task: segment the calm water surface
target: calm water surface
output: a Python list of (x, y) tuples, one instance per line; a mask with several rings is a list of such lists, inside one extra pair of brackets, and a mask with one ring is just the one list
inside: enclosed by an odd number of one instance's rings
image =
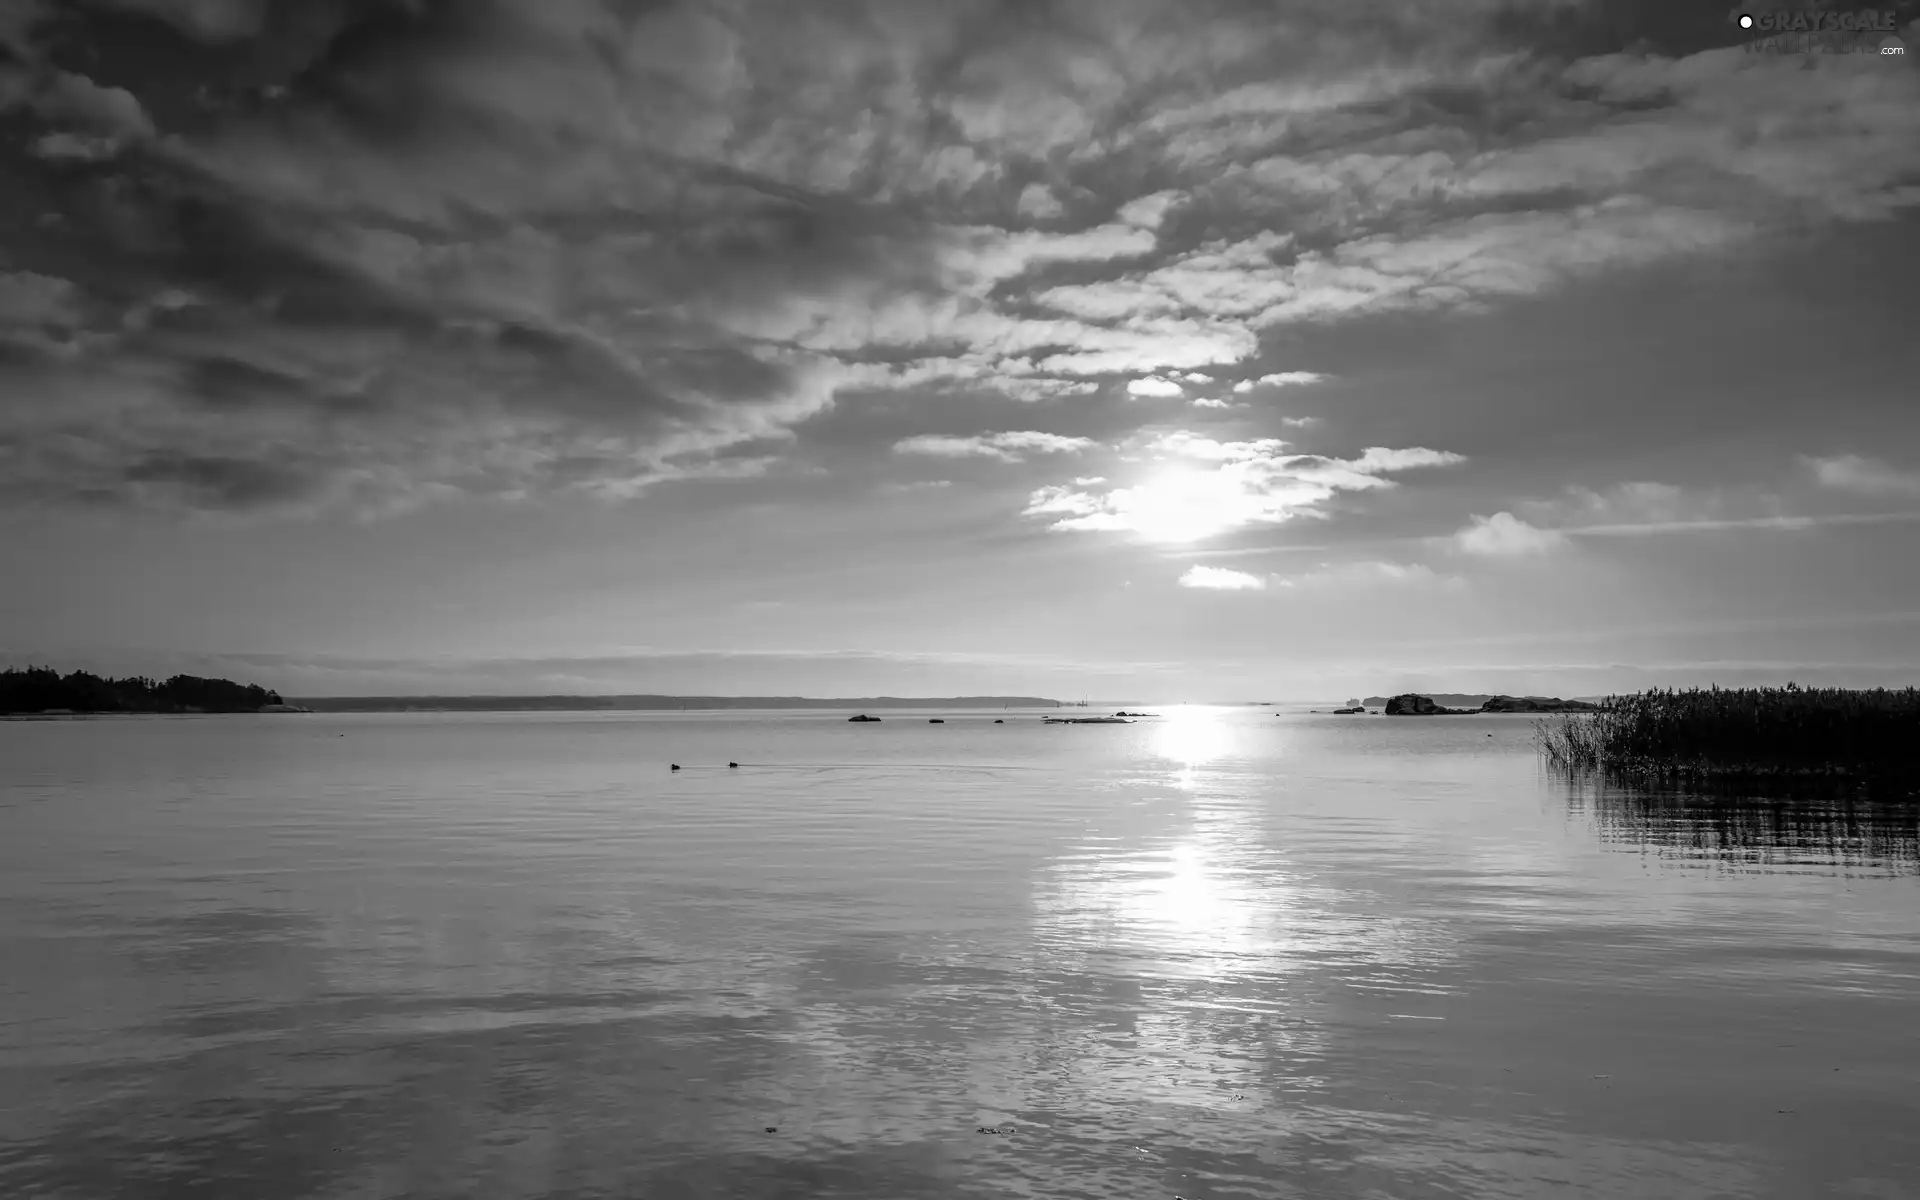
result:
[(455, 714), (117, 719), (0, 723), (0, 1197), (1187, 1197), (1912, 1197), (1920, 1177), (1920, 860), (1913, 819), (1572, 789), (1540, 771), (1525, 718), (1401, 720), (1172, 709), (1133, 726), (1042, 727), (1033, 714), (945, 714), (850, 726), (841, 714)]

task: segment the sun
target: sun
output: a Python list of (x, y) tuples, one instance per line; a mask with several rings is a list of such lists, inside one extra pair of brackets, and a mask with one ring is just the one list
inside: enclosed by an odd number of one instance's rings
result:
[(1219, 710), (1201, 707), (1180, 706), (1167, 712), (1167, 720), (1155, 727), (1151, 746), (1155, 753), (1188, 769), (1206, 764), (1227, 754), (1233, 748), (1234, 736)]
[(1240, 487), (1221, 473), (1186, 467), (1169, 467), (1116, 497), (1135, 530), (1151, 541), (1181, 543), (1203, 540), (1239, 524), (1238, 509), (1244, 503)]

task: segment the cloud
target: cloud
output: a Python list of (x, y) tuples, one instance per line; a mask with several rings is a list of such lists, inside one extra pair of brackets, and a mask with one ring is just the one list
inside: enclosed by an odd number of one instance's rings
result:
[(1757, 231), (1752, 217), (1714, 213), (1626, 194), (1556, 211), (1499, 211), (1452, 219), (1436, 218), (1405, 232), (1391, 226), (1318, 249), (1294, 252), (1293, 236), (1264, 233), (1237, 243), (1216, 242), (1152, 270), (1101, 283), (1064, 285), (1039, 294), (1039, 303), (1085, 321), (1125, 323), (1192, 313), (1252, 330), (1380, 313), (1480, 308), (1496, 300), (1539, 294), (1574, 276), (1724, 249)]
[[(1295, 329), (1385, 313), (1472, 312), (1617, 270), (1726, 253), (1777, 231), (1894, 218), (1920, 205), (1920, 116), (1908, 74), (1842, 55), (1815, 62), (1722, 49), (1666, 54), (1602, 32), (1576, 56), (1558, 31), (1574, 7), (1457, 0), (1419, 6), (1310, 4), (1284, 13), (1232, 3), (1041, 6), (1021, 21), (986, 20), (968, 3), (867, 10), (747, 1), (729, 8), (591, 0), (275, 5), (258, 0), (131, 0), (73, 5), (0, 3), (0, 165), (25, 218), (0, 228), (1, 502), (244, 512), (385, 511), (465, 497), (632, 496), (670, 480), (743, 470), (727, 463), (804, 452), (793, 430), (856, 390), (952, 404), (995, 393), (1038, 404), (1196, 374), (1235, 379), (1290, 346)], [(1315, 382), (1311, 372), (1281, 372), (1235, 383), (1236, 393)]]
[[(1474, 518), (1475, 523), (1444, 541), (1449, 548), (1488, 555), (1533, 553), (1556, 548), (1577, 537), (1642, 537), (1684, 533), (1753, 530), (1800, 531), (1826, 527), (1906, 523), (1920, 519), (1917, 511), (1849, 513), (1794, 511), (1788, 497), (1758, 485), (1683, 486), (1653, 481), (1632, 481), (1597, 489), (1573, 484), (1553, 498), (1522, 501), (1514, 507), (1524, 516), (1507, 513)], [(1803, 458), (1803, 462), (1829, 487), (1875, 496), (1911, 496), (1920, 490), (1906, 475), (1855, 455), (1826, 459)]]
[(1061, 216), (1065, 210), (1058, 198), (1046, 185), (1037, 182), (1028, 184), (1022, 190), (1016, 204), (1016, 212), (1021, 216), (1034, 220), (1050, 220)]
[[(1618, 115), (1585, 130), (1490, 154), (1475, 164), (1471, 183), (1480, 190), (1517, 191), (1572, 179), (1594, 189), (1638, 190), (1684, 164), (1696, 202), (1751, 213), (1768, 221), (1782, 219), (1790, 208), (1815, 211), (1831, 219), (1879, 219), (1919, 201), (1907, 175), (1920, 118), (1900, 97), (1911, 82), (1884, 71), (1856, 72), (1844, 60), (1806, 71), (1793, 56), (1747, 54), (1731, 47), (1678, 59), (1625, 53), (1596, 55), (1571, 64), (1565, 76), (1570, 87), (1594, 89)], [(1795, 103), (1783, 109), (1778, 90), (1790, 76)], [(1654, 121), (1630, 119), (1635, 110), (1658, 114)], [(1754, 113), (1778, 113), (1779, 119), (1755, 123)]]
[(1179, 587), (1212, 590), (1264, 590), (1267, 585), (1266, 578), (1229, 569), (1196, 565), (1189, 568), (1178, 580)]
[(1007, 450), (1043, 453), (1070, 453), (1093, 447), (1097, 444), (1089, 438), (1066, 436), (1034, 431), (1017, 431), (992, 435), (991, 440), (995, 446)]
[(1184, 391), (1180, 384), (1171, 380), (1159, 378), (1144, 378), (1130, 381), (1127, 386), (1128, 395), (1139, 397), (1172, 397), (1184, 395)]
[(1097, 382), (1039, 378), (998, 378), (981, 382), (1014, 399), (1031, 402), (1068, 396), (1093, 394), (1101, 388)]
[(213, 43), (228, 42), (260, 34), (265, 21), (267, 5), (260, 0), (111, 0), (110, 7), (148, 13), (170, 24), (178, 31), (198, 40)]
[(1461, 455), (1421, 448), (1400, 449), (1370, 448), (1353, 460), (1287, 453), (1287, 443), (1274, 438), (1224, 442), (1185, 430), (1134, 439), (1121, 459), (1151, 456), (1164, 462), (1148, 470), (1138, 483), (1097, 491), (1083, 485), (1041, 487), (1031, 494), (1024, 514), (1046, 520), (1051, 530), (1136, 533), (1152, 541), (1176, 543), (1193, 542), (1248, 525), (1284, 523), (1297, 517), (1324, 515), (1323, 506), (1337, 494), (1396, 487), (1386, 475), (1400, 471), (1454, 465), (1466, 461)]
[(1920, 471), (1902, 470), (1879, 460), (1848, 454), (1829, 457), (1804, 459), (1821, 485), (1832, 489), (1870, 496), (1920, 496)]
[(1150, 449), (1188, 457), (1220, 461), (1253, 461), (1277, 454), (1286, 448), (1286, 443), (1277, 439), (1256, 439), (1247, 441), (1227, 442), (1182, 430), (1146, 439), (1145, 444)]
[(1253, 320), (1262, 326), (1374, 313), (1480, 308), (1495, 300), (1540, 294), (1571, 276), (1640, 265), (1727, 248), (1754, 232), (1747, 220), (1623, 195), (1560, 212), (1492, 213), (1441, 223), (1413, 236), (1382, 232), (1342, 244), (1329, 252), (1304, 255), (1286, 274), (1285, 286)]
[(1365, 450), (1359, 459), (1350, 464), (1355, 470), (1370, 474), (1421, 468), (1458, 465), (1466, 461), (1464, 457), (1454, 453), (1423, 448), (1392, 449), (1381, 447), (1372, 447)]
[(1562, 523), (1653, 523), (1705, 518), (1717, 515), (1724, 509), (1720, 493), (1691, 490), (1670, 484), (1651, 481), (1631, 481), (1615, 485), (1602, 491), (1579, 486), (1569, 486), (1562, 497), (1551, 501), (1530, 503), (1524, 506), (1531, 513), (1548, 515)]
[(952, 228), (938, 231), (938, 261), (946, 284), (964, 293), (982, 294), (994, 286), (1048, 264), (1081, 262), (1094, 263), (1142, 256), (1152, 251), (1159, 242), (1150, 229), (1125, 220), (1076, 232), (1011, 232), (990, 226)]
[[(1269, 205), (1288, 227), (1336, 247), (1319, 261), (1324, 265), (1372, 262), (1381, 248), (1368, 240), (1383, 235), (1441, 266), (1441, 248), (1466, 236), (1504, 262), (1498, 275), (1457, 276), (1463, 300), (1483, 285), (1494, 294), (1553, 283), (1536, 269), (1558, 262), (1582, 272), (1633, 263), (1647, 254), (1689, 253), (1806, 219), (1872, 220), (1920, 202), (1910, 183), (1920, 119), (1910, 102), (1910, 81), (1894, 72), (1852, 70), (1861, 60), (1838, 58), (1807, 66), (1793, 55), (1751, 55), (1729, 46), (1675, 58), (1656, 53), (1602, 53), (1561, 64), (1543, 53), (1484, 58), (1454, 77), (1454, 83), (1483, 106), (1523, 105), (1551, 134), (1488, 140), (1472, 122), (1437, 124), (1412, 137), (1366, 145), (1343, 139), (1321, 150), (1228, 163), (1199, 203)], [(1490, 210), (1411, 238), (1397, 236), (1427, 214), (1479, 205)], [(1645, 248), (1608, 234), (1635, 226), (1658, 236)], [(1550, 229), (1582, 244), (1557, 248), (1535, 235)], [(1356, 302), (1373, 303), (1382, 291), (1364, 287)], [(1690, 212), (1693, 235), (1675, 237)], [(1504, 213), (1492, 210), (1503, 198), (1515, 201)]]
[[(103, 86), (88, 76), (45, 66), (34, 72), (0, 65), (0, 113), (18, 109), (36, 118), (41, 130), (37, 145), (47, 157), (110, 157), (125, 147), (151, 138), (156, 131), (148, 113), (134, 94), (121, 87)], [(88, 148), (84, 156), (76, 150)]]
[(1265, 231), (1242, 241), (1215, 240), (1176, 256), (1154, 268), (1095, 283), (1061, 285), (1039, 292), (1034, 299), (1041, 305), (1087, 321), (1127, 321), (1196, 313), (1215, 320), (1231, 320), (1250, 327), (1261, 313), (1296, 294), (1291, 268), (1280, 265), (1274, 256), (1291, 248), (1292, 237)]
[[(834, 268), (801, 246), (788, 219), (759, 189), (682, 178), (650, 196), (602, 175), (603, 201), (558, 226), (540, 215), (592, 195), (554, 191), (593, 159), (560, 170), (541, 126), (580, 99), (573, 45), (533, 9), (490, 8), (455, 39), (435, 12), (369, 3), (362, 18), (328, 7), (310, 47), (250, 43), (246, 22), (191, 18), (207, 38), (240, 39), (201, 58), (187, 45), (177, 69), (302, 72), (303, 88), (281, 101), (233, 101), (220, 74), (206, 75), (206, 110), (152, 140), (137, 78), (111, 89), (31, 61), (0, 86), (45, 155), (94, 159), (84, 172), (15, 160), (53, 216), (0, 248), (15, 270), (0, 338), (25, 352), (0, 357), (0, 448), (9, 463), (0, 497), (15, 502), (297, 512), (341, 503), (378, 510), (457, 495), (523, 496), (570, 489), (624, 496), (659, 481), (739, 470), (720, 461), (824, 409), (851, 372), (825, 356), (739, 337), (701, 303), (766, 269), (833, 279)], [(716, 264), (758, 242), (748, 271), (708, 270), (703, 294), (695, 247)], [(86, 138), (150, 141), (141, 155), (111, 155)], [(19, 311), (26, 278), (45, 302), (37, 314)], [(634, 238), (634, 215), (677, 236)], [(91, 18), (81, 14), (62, 33), (85, 40)], [(605, 115), (597, 97), (576, 118), (590, 123)], [(335, 102), (351, 91), (375, 107), (359, 110)]]
[(1010, 431), (1000, 433), (961, 437), (938, 435), (919, 435), (896, 442), (893, 448), (896, 453), (948, 458), (987, 457), (1016, 463), (1029, 453), (1052, 454), (1077, 452), (1097, 445), (1092, 439), (1059, 435), (1035, 431)]
[(1653, 481), (1628, 481), (1600, 489), (1571, 485), (1555, 498), (1522, 502), (1516, 507), (1534, 524), (1553, 526), (1570, 535), (1630, 535), (1712, 529), (1805, 527), (1834, 518), (1791, 513), (1786, 497), (1757, 485), (1683, 486)]
[(1311, 372), (1296, 371), (1269, 374), (1255, 379), (1243, 380), (1234, 385), (1234, 392), (1243, 394), (1251, 391), (1258, 387), (1283, 387), (1310, 384), (1324, 381), (1327, 376)]
[(1465, 553), (1490, 557), (1512, 557), (1546, 553), (1566, 545), (1566, 536), (1555, 530), (1539, 528), (1528, 524), (1504, 510), (1489, 517), (1474, 515), (1471, 524), (1454, 535), (1455, 544)]
[(1157, 229), (1163, 222), (1169, 209), (1185, 197), (1179, 191), (1163, 191), (1138, 198), (1121, 207), (1116, 215), (1119, 222), (1123, 224), (1148, 229)]
[(0, 346), (10, 345), (21, 352), (36, 352), (55, 360), (79, 353), (88, 315), (84, 294), (69, 280), (28, 272), (0, 272)]
[(1273, 578), (1277, 587), (1292, 590), (1398, 587), (1425, 587), (1451, 591), (1464, 590), (1466, 582), (1458, 576), (1442, 574), (1423, 564), (1409, 564), (1384, 561), (1359, 561), (1340, 564), (1324, 564), (1313, 570)]
[(1229, 409), (1246, 407), (1223, 399), (1209, 398), (1197, 398), (1191, 401), (1192, 406), (1199, 408)]

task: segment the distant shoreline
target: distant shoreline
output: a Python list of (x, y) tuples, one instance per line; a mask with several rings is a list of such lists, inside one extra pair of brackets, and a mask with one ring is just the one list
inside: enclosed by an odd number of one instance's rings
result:
[(966, 708), (993, 709), (1066, 706), (1053, 698), (1022, 696), (901, 697), (814, 698), (791, 696), (702, 696), (616, 695), (612, 696), (422, 696), (294, 697), (289, 701), (317, 712), (487, 712), (542, 711), (592, 712), (599, 711), (719, 711), (745, 709), (835, 710), (840, 709)]
[(941, 697), (876, 696), (840, 698), (642, 694), (584, 695), (421, 695), (337, 696), (286, 700), (277, 690), (180, 674), (163, 682), (139, 676), (118, 679), (75, 670), (64, 675), (48, 666), (0, 669), (0, 716), (55, 719), (86, 715), (453, 711), (639, 711), (764, 709), (921, 708), (927, 707), (998, 709), (1065, 706), (1066, 702), (1044, 697), (1005, 695)]

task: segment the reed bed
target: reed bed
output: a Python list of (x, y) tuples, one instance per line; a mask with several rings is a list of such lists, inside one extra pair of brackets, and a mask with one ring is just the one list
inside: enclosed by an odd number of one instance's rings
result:
[(1908, 786), (1920, 780), (1920, 690), (1803, 688), (1791, 683), (1782, 688), (1658, 690), (1610, 698), (1599, 713), (1567, 715), (1536, 722), (1536, 745), (1550, 764), (1570, 771), (1665, 779), (1743, 779), (1824, 777)]

